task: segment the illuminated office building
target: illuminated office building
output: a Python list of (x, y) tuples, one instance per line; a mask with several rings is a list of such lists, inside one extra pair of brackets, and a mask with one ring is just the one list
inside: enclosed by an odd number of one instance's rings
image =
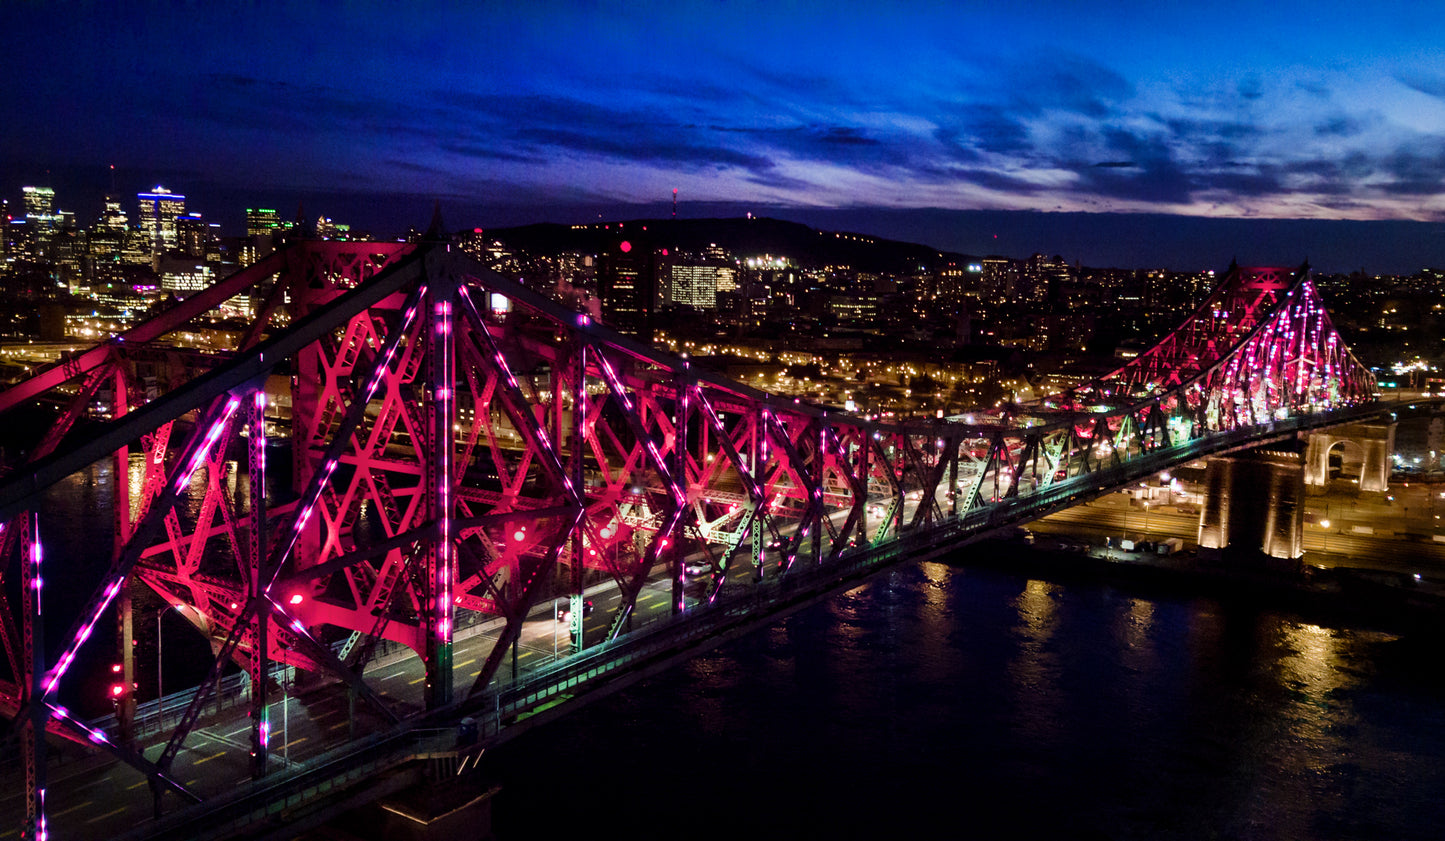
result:
[(147, 234), (152, 246), (152, 252), (156, 254), (175, 249), (178, 241), (177, 218), (185, 214), (185, 196), (174, 193), (158, 185), (152, 192), (137, 194), (139, 210), (138, 219), (140, 228)]
[(54, 210), (54, 192), (52, 188), (45, 187), (25, 186), (22, 190), (26, 219), (34, 221), (41, 220), (48, 222), (53, 218)]
[(57, 227), (57, 221), (54, 210), (54, 192), (52, 188), (46, 187), (25, 186), (21, 189), (25, 213), (25, 233), (23, 251), (28, 253), (30, 259), (44, 259), (48, 257), (49, 247)]
[(200, 214), (183, 214), (176, 217), (175, 221), (177, 242), (176, 249), (191, 257), (205, 257), (207, 252), (207, 244), (209, 237), (209, 228), (202, 219)]
[(651, 343), (654, 327), (653, 320), (656, 303), (656, 268), (649, 249), (636, 248), (629, 242), (624, 241), (599, 255), (598, 289), (603, 319), (618, 332), (634, 337), (646, 343)]
[(246, 208), (246, 222), (247, 236), (252, 237), (270, 236), (285, 230), (288, 226), (284, 225), (276, 209), (258, 208)]
[(104, 208), (95, 225), (95, 232), (113, 235), (120, 235), (128, 228), (128, 219), (124, 211), (119, 197), (107, 194), (104, 199)]
[(670, 304), (678, 304), (700, 309), (715, 309), (719, 272), (733, 270), (706, 265), (675, 265), (670, 265), (666, 293), (666, 302)]

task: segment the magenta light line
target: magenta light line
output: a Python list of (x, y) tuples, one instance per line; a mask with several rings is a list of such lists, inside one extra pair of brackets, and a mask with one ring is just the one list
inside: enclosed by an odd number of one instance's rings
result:
[(207, 432), (203, 442), (194, 455), (189, 465), (176, 482), (174, 490), (178, 495), (190, 481), (192, 476), (205, 460), (206, 455), (224, 432), (227, 425), (235, 410), (240, 404), (239, 398), (232, 397), (227, 403), (220, 418), (215, 421)]

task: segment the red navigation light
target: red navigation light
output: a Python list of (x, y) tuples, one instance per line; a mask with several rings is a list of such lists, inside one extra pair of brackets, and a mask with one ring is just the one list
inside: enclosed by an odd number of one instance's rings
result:
[(112, 664), (112, 673), (120, 673), (122, 670), (122, 664)]
[(294, 605), (299, 605), (303, 600), (303, 596), (300, 594), (293, 594), (289, 600), (289, 604)]
[(625, 240), (620, 243), (619, 249), (624, 253), (630, 252), (632, 249), (632, 244), (628, 241)]
[(663, 248), (661, 252), (662, 256), (668, 256), (669, 253), (667, 248)]
[(110, 690), (111, 697), (118, 698), (124, 694), (124, 684), (112, 684)]

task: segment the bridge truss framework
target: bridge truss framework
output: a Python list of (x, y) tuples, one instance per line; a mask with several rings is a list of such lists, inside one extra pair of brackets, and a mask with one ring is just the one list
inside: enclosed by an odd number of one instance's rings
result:
[[(45, 436), (0, 484), (0, 574), (20, 576), (20, 600), (0, 602), (0, 704), (26, 754), (30, 836), (44, 837), (45, 731), (112, 753), (145, 774), (154, 791), (200, 799), (168, 773), (223, 669), (235, 662), (251, 676), (251, 768), (258, 777), (269, 767), (268, 671), (275, 662), (332, 677), (390, 721), (408, 715), (369, 686), (363, 672), (383, 639), (414, 649), (426, 664), (425, 706), (434, 710), (478, 696), (493, 681), (532, 606), (562, 593), (578, 608), (584, 586), (609, 581), (621, 596), (606, 635), (626, 633), (644, 584), (658, 572), (670, 579), (672, 612), (704, 608), (731, 588), (827, 564), (918, 529), (1179, 444), (1274, 419), (1357, 406), (1375, 400), (1375, 381), (1344, 347), (1304, 269), (1232, 269), (1221, 287), (1169, 337), (1106, 377), (1052, 398), (945, 420), (876, 421), (765, 393), (638, 344), (488, 269), (451, 244), (299, 242), (112, 339), (0, 392), (0, 413), (47, 396), (65, 407)], [(65, 708), (59, 697), (81, 647), (118, 626), (122, 653), (131, 651), (130, 590), (139, 583), (156, 593), (211, 641), (214, 662), (156, 760), (146, 760), (129, 741), (128, 712), (134, 710), (133, 663), (125, 657), (118, 731), (102, 733)], [(113, 546), (88, 602), (53, 649), (43, 642), (43, 579), (83, 571), (49, 569), (41, 536), (65, 525), (41, 521), (40, 494), (65, 477), (103, 462), (117, 478)], [(170, 335), (199, 326), (215, 307), (239, 294), (252, 298), (257, 316), (232, 352), (190, 356), (179, 365)], [(474, 681), (457, 682), (451, 648), (459, 621), (500, 618), (504, 626)], [(278, 434), (289, 401), (290, 470), (267, 464)], [(147, 399), (148, 375), (167, 380)], [(589, 642), (573, 621), (574, 650)]]

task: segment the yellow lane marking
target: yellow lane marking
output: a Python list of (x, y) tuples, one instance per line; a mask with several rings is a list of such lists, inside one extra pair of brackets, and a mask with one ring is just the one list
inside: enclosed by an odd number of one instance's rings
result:
[(12, 829), (0, 834), (0, 839), (8, 838), (12, 836), (17, 835), (19, 831), (18, 829)]
[(330, 726), (327, 730), (336, 730), (347, 726), (348, 722), (342, 722)]
[(425, 676), (409, 681), (409, 685), (415, 685), (424, 681), (425, 680)]
[(222, 751), (195, 761), (191, 764), (197, 765), (226, 755), (226, 752)]
[(147, 784), (149, 780), (143, 780), (127, 787), (127, 790), (133, 790)]
[(54, 818), (62, 816), (86, 807), (91, 805), (95, 802), (94, 801), (88, 801), (55, 813), (51, 813), (50, 817)]
[(471, 677), (475, 678), (479, 675), (480, 671), (481, 670), (478, 670), (471, 673)]
[(521, 652), (517, 659), (522, 660), (535, 655), (539, 653), (532, 649), (528, 649)]
[(462, 662), (454, 665), (455, 668), (460, 668), (475, 663), (477, 658), (472, 658)]
[(92, 824), (126, 811), (126, 807), (120, 807), (112, 811), (88, 820), (87, 819), (87, 824)]
[(290, 747), (291, 745), (295, 745), (305, 741), (310, 737), (301, 737), (282, 746), (283, 750)]

